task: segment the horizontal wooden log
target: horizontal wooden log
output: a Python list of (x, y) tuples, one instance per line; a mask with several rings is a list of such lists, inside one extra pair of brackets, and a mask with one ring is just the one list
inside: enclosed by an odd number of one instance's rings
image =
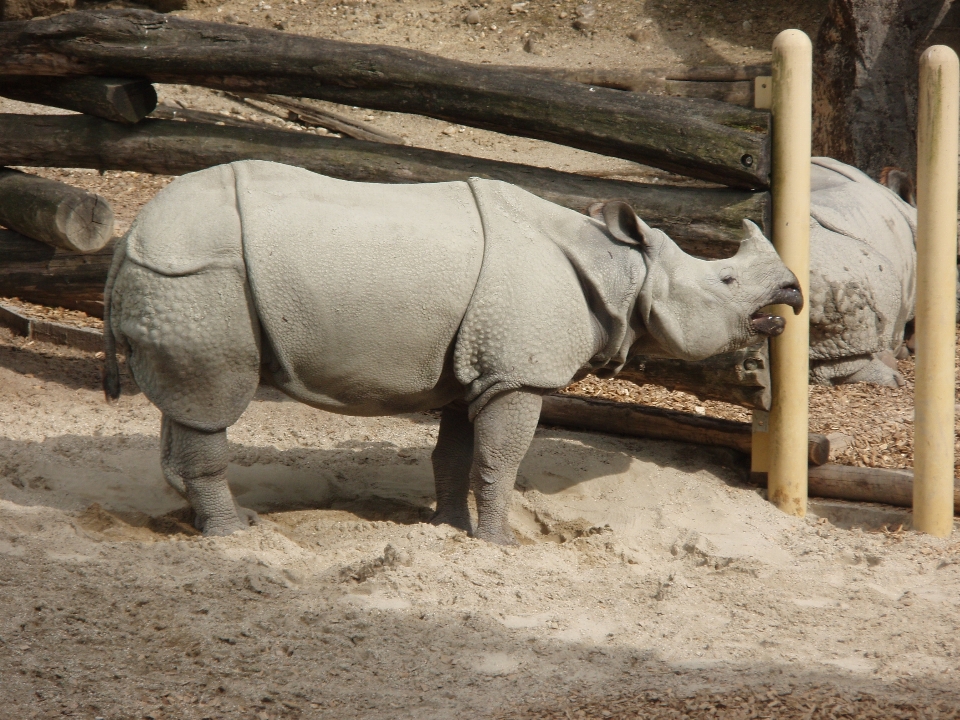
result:
[(51, 247), (9, 230), (0, 230), (0, 297), (15, 297), (38, 304), (80, 310), (96, 317), (103, 316), (103, 291), (112, 256), (112, 243), (97, 252), (83, 255)]
[(720, 66), (703, 68), (699, 73), (694, 69), (675, 71), (663, 69), (649, 69), (638, 72), (618, 69), (575, 69), (523, 67), (523, 71), (534, 75), (599, 87), (677, 97), (710, 99), (752, 108), (754, 100), (754, 77), (770, 73), (770, 66)]
[(745, 188), (766, 187), (769, 183), (768, 113), (707, 100), (662, 97), (587, 86), (506, 69), (449, 60), (410, 50), (292, 35), (270, 30), (189, 20), (140, 10), (74, 12), (32, 22), (6, 23), (0, 26), (0, 76), (93, 74), (141, 77), (156, 82), (194, 84), (236, 92), (265, 93), (306, 97), (383, 110), (419, 114), (491, 130), (546, 140), (642, 163), (702, 179)]
[[(725, 447), (749, 454), (752, 446), (752, 426), (748, 423), (695, 415), (668, 409), (567, 395), (551, 395), (543, 397), (541, 423), (573, 429)], [(810, 433), (808, 447), (808, 459), (811, 465), (825, 463), (829, 454), (829, 442), (824, 435)]]
[(0, 95), (17, 100), (76, 111), (116, 122), (135, 123), (151, 113), (157, 104), (157, 96), (154, 87), (149, 81), (134, 79), (89, 76), (75, 78), (53, 77), (8, 77), (0, 80)]
[(627, 362), (618, 377), (640, 384), (651, 384), (691, 393), (704, 400), (716, 400), (754, 409), (769, 410), (771, 401), (768, 344), (764, 342), (757, 345), (695, 362), (638, 355)]
[[(831, 464), (826, 464), (816, 467), (810, 467), (808, 474), (808, 494), (812, 497), (831, 498), (851, 501), (880, 503), (902, 507), (912, 507), (913, 491), (913, 471), (908, 469), (895, 469), (859, 467)], [(954, 479), (954, 513), (960, 513), (960, 481)], [(754, 473), (752, 479), (759, 484), (763, 484), (767, 481), (764, 473)]]
[(101, 196), (64, 183), (5, 168), (0, 168), (0, 224), (35, 240), (70, 251), (84, 253), (94, 252), (104, 247), (113, 238), (114, 214), (108, 202)]
[(474, 176), (509, 181), (553, 202), (581, 211), (600, 200), (623, 199), (630, 203), (647, 222), (671, 235), (687, 252), (709, 258), (733, 256), (739, 246), (742, 219), (748, 218), (763, 225), (769, 194), (723, 188), (685, 188), (592, 178), (529, 166), (487, 160), (411, 147), (324, 137), (302, 132), (231, 127), (208, 124), (147, 119), (129, 127), (87, 116), (37, 116), (0, 114), (0, 164), (24, 166), (80, 167), (176, 175), (239, 159), (257, 159), (283, 162), (346, 180), (393, 183), (460, 181)]

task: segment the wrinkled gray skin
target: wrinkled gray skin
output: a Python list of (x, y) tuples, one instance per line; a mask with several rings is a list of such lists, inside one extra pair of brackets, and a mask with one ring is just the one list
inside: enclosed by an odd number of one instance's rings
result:
[[(284, 165), (246, 160), (178, 178), (145, 207), (117, 249), (106, 290), (107, 395), (119, 395), (116, 343), (125, 349), (137, 384), (162, 412), (162, 468), (169, 483), (190, 501), (204, 535), (226, 535), (246, 526), (256, 515), (236, 506), (227, 484), (227, 428), (237, 421), (263, 377), (294, 398), (331, 412), (375, 416), (443, 407), (438, 442), (433, 455), (437, 502), (433, 523), (447, 523), (498, 544), (515, 542), (507, 524), (507, 499), (539, 419), (541, 396), (588, 372), (615, 373), (633, 350), (695, 360), (748, 344), (760, 334), (778, 334), (784, 321), (758, 310), (771, 303), (803, 304), (795, 279), (754, 225), (745, 222), (746, 236), (736, 257), (711, 263), (684, 254), (666, 235), (643, 224), (625, 203), (607, 203), (602, 222), (547, 202), (509, 184), (486, 180), (420, 185), (384, 185), (343, 182)], [(466, 503), (471, 487), (477, 499), (478, 525), (473, 528)]]
[(867, 382), (896, 388), (904, 382), (893, 361), (903, 342), (905, 324), (913, 317), (915, 302), (916, 249), (916, 210), (890, 189), (874, 181), (857, 169), (830, 158), (814, 158), (811, 170), (810, 305), (810, 382), (827, 385), (854, 382)]

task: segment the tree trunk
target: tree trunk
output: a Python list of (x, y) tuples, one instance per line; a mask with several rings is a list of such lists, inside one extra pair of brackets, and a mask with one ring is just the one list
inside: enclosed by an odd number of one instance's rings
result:
[(833, 157), (859, 168), (875, 179), (885, 166), (896, 166), (915, 174), (916, 162), (916, 142), (918, 59), (931, 34), (943, 18), (954, 0), (831, 0), (828, 15), (819, 30), (816, 42), (814, 78), (814, 154)]
[[(699, 416), (667, 409), (567, 395), (549, 395), (544, 397), (540, 421), (546, 424), (581, 430), (725, 447), (749, 454), (752, 446), (752, 424), (710, 417)], [(830, 443), (824, 435), (809, 433), (808, 460), (811, 465), (822, 465), (828, 460)]]
[(0, 230), (0, 297), (15, 297), (38, 304), (80, 310), (96, 317), (103, 316), (103, 291), (112, 256), (112, 244), (92, 254), (82, 255), (54, 248), (9, 230)]
[(113, 237), (114, 213), (108, 202), (100, 196), (60, 182), (0, 167), (0, 225), (52, 246), (75, 252), (88, 253), (102, 249)]
[(769, 194), (723, 188), (681, 188), (593, 178), (534, 167), (487, 160), (410, 147), (323, 137), (308, 133), (231, 127), (197, 123), (146, 119), (130, 127), (86, 116), (33, 116), (0, 114), (0, 163), (7, 165), (96, 168), (176, 175), (242, 159), (257, 159), (283, 162), (346, 180), (395, 183), (458, 181), (474, 176), (508, 181), (556, 203), (581, 211), (596, 201), (626, 199), (648, 223), (668, 233), (689, 253), (712, 258), (733, 256), (739, 245), (744, 217), (763, 225)]
[(152, 112), (157, 104), (157, 96), (153, 86), (149, 81), (118, 78), (94, 77), (66, 78), (25, 77), (0, 79), (0, 96), (27, 102), (62, 108), (88, 114), (116, 122), (135, 123)]
[(515, 70), (453, 61), (406, 49), (347, 43), (259, 29), (197, 21), (132, 10), (69, 13), (42, 20), (6, 24), (0, 28), (0, 75), (51, 75), (90, 74), (146, 78), (154, 82), (195, 84), (229, 91), (300, 96), (389, 111), (419, 114), (511, 134), (541, 139), (638, 162), (706, 180), (745, 188), (766, 187), (769, 182), (768, 113), (702, 99), (673, 98), (623, 92), (534, 76)]

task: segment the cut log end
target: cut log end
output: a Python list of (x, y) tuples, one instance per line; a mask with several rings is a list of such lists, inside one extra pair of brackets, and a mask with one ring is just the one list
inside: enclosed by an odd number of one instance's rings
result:
[(8, 169), (1, 169), (0, 174), (0, 224), (25, 236), (58, 248), (80, 253), (96, 252), (106, 246), (112, 237), (114, 228), (114, 213), (108, 202), (100, 196), (64, 183)]

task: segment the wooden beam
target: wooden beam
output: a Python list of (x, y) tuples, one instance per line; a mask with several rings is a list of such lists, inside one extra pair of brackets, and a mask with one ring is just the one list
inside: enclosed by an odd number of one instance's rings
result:
[(771, 399), (769, 368), (769, 356), (766, 341), (757, 345), (695, 362), (638, 355), (628, 360), (618, 377), (640, 384), (654, 384), (673, 390), (689, 392), (704, 400), (716, 400), (754, 409), (769, 410)]
[(79, 253), (94, 252), (104, 247), (113, 236), (114, 214), (110, 205), (103, 197), (67, 184), (6, 168), (0, 168), (0, 225), (52, 246)]
[(453, 61), (410, 50), (292, 35), (270, 30), (190, 20), (138, 10), (72, 12), (36, 21), (4, 23), (0, 28), (0, 76), (92, 74), (146, 78), (154, 82), (191, 84), (237, 92), (301, 96), (376, 109), (425, 115), (452, 122), (554, 142), (643, 163), (693, 177), (743, 188), (765, 187), (769, 184), (768, 113), (708, 100), (660, 97), (531, 76), (521, 71)]
[(582, 211), (598, 200), (625, 199), (651, 225), (664, 230), (689, 253), (712, 258), (733, 256), (739, 245), (744, 217), (763, 225), (769, 194), (723, 188), (674, 187), (585, 177), (536, 167), (493, 161), (412, 147), (324, 137), (310, 133), (222, 126), (198, 123), (147, 119), (129, 127), (83, 115), (61, 116), (0, 115), (0, 164), (24, 166), (81, 167), (177, 175), (241, 159), (258, 159), (282, 162), (346, 180), (395, 183), (459, 181), (473, 176), (503, 180), (513, 183), (558, 204)]
[[(894, 469), (850, 466), (829, 464), (808, 468), (808, 483), (809, 495), (813, 497), (831, 498), (851, 501), (880, 503), (902, 507), (912, 507), (913, 497), (913, 471), (909, 469)], [(953, 493), (954, 513), (960, 513), (960, 483), (955, 478)], [(752, 482), (759, 485), (766, 485), (766, 473), (757, 473), (750, 478)]]
[(0, 230), (0, 297), (18, 297), (27, 301), (50, 306), (80, 310), (96, 317), (103, 317), (103, 291), (112, 256), (112, 244), (94, 253), (83, 255), (51, 247), (9, 230)]
[[(567, 395), (549, 395), (544, 397), (541, 418), (541, 423), (574, 429), (731, 448), (746, 454), (750, 454), (752, 435), (750, 424), (654, 407)], [(824, 464), (829, 457), (829, 442), (825, 436), (811, 433), (809, 437), (809, 463)]]
[(0, 96), (27, 102), (71, 110), (122, 123), (135, 123), (151, 113), (157, 104), (157, 96), (153, 84), (144, 80), (124, 78), (88, 76), (75, 78), (53, 77), (8, 77), (0, 80)]

